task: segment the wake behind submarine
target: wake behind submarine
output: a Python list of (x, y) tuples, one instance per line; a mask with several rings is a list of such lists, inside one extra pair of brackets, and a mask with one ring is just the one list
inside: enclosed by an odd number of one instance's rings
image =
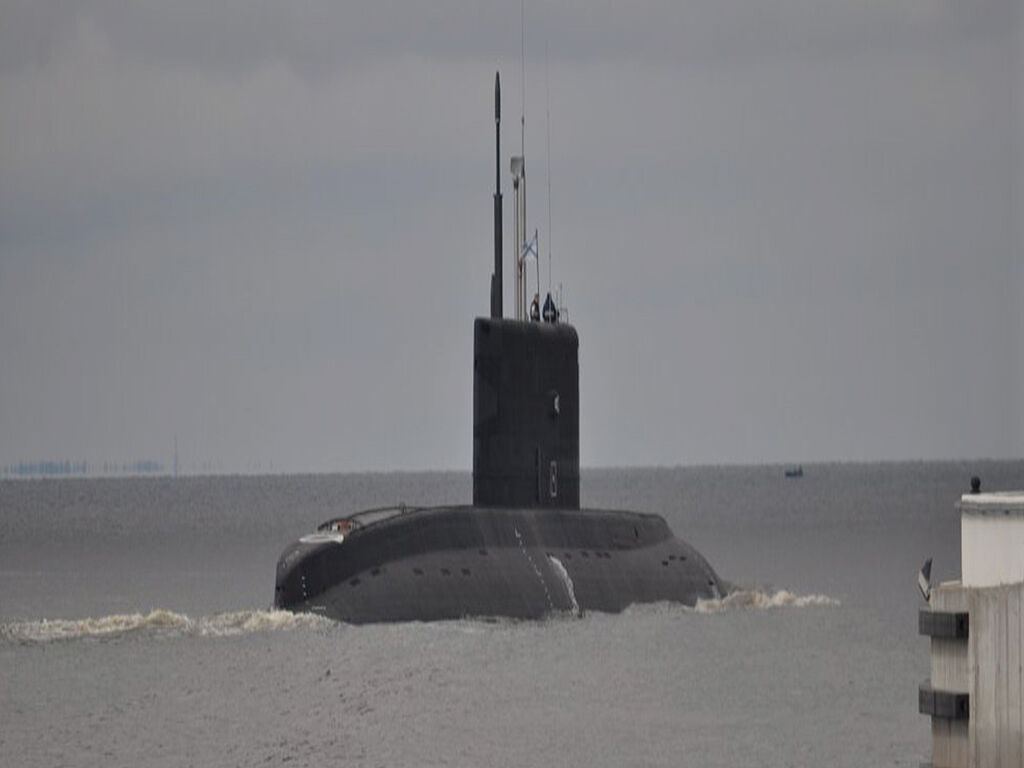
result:
[(502, 317), (502, 196), (500, 190), (500, 80), (495, 75), (496, 187), (494, 195), (494, 269), (490, 289), (490, 315), (474, 321), (473, 497), (471, 506), (414, 507), (405, 505), (368, 510), (326, 522), (284, 549), (277, 564), (274, 607), (317, 614), (348, 623), (449, 620), (475, 616), (536, 619), (560, 612), (619, 612), (634, 603), (672, 601), (691, 606), (699, 599), (719, 598), (727, 588), (701, 554), (674, 534), (661, 516), (628, 511), (579, 508), (579, 401), (578, 338), (575, 328), (561, 320), (549, 293), (541, 319), (536, 297), (528, 320), (526, 310), (525, 165), (521, 156), (512, 159), (516, 200), (515, 317)]

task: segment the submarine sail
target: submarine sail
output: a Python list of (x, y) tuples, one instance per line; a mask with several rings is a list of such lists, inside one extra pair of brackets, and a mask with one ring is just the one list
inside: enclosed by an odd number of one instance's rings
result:
[[(495, 76), (496, 182), (494, 197), (494, 269), (490, 283), (490, 315), (474, 320), (473, 401), (473, 496), (471, 506), (398, 507), (368, 510), (328, 521), (284, 549), (277, 564), (274, 604), (277, 608), (318, 614), (349, 623), (455, 619), (470, 616), (536, 619), (560, 612), (618, 612), (635, 603), (673, 601), (692, 606), (697, 600), (720, 597), (726, 586), (698, 550), (675, 536), (661, 516), (631, 511), (580, 509), (578, 336), (575, 329), (546, 307), (545, 318), (525, 319), (525, 294), (517, 279), (515, 319), (502, 317), (502, 197), (500, 187), (500, 78)], [(515, 267), (521, 270), (525, 244), (525, 165), (518, 157), (516, 182), (517, 206)]]

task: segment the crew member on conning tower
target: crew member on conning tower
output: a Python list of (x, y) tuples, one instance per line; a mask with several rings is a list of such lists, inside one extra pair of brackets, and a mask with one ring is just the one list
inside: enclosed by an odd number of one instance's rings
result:
[[(543, 316), (544, 321), (548, 323), (557, 323), (559, 314), (550, 292), (548, 292), (544, 303)], [(535, 296), (535, 302), (538, 300)]]

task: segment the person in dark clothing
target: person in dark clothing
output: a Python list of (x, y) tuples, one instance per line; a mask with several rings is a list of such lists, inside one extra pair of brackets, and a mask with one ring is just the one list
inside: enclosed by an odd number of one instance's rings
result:
[(557, 323), (559, 314), (550, 292), (549, 291), (544, 302), (543, 313), (543, 318), (546, 323)]

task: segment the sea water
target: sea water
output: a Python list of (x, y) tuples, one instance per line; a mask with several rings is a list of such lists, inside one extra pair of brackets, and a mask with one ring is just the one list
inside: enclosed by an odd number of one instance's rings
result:
[(354, 627), (271, 610), (276, 558), (285, 544), (332, 516), (386, 503), (466, 503), (472, 480), (464, 473), (0, 481), (0, 764), (14, 766), (452, 765), (457, 766), (843, 766), (916, 765), (929, 757), (929, 721), (917, 713), (917, 686), (928, 675), (928, 644), (917, 633), (917, 571), (926, 557), (934, 557), (933, 581), (959, 574), (959, 521), (953, 505), (977, 473), (986, 491), (1024, 487), (1024, 461), (831, 465), (805, 465), (804, 478), (786, 479), (781, 466), (595, 470), (582, 473), (584, 505), (658, 512), (738, 590), (692, 609), (670, 604), (636, 606), (619, 615), (569, 613), (539, 622), (471, 620)]

